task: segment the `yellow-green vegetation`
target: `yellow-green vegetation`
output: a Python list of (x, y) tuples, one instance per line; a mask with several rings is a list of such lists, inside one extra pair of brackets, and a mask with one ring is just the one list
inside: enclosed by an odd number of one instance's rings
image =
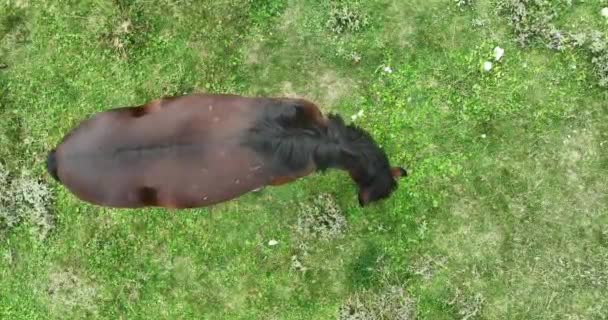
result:
[[(84, 0), (60, 1), (0, 0), (0, 319), (607, 319), (608, 305), (608, 18), (601, 15), (606, 0), (206, 0)], [(162, 96), (194, 92), (226, 92), (246, 95), (307, 97), (326, 111), (338, 112), (370, 131), (388, 152), (392, 163), (405, 165), (410, 173), (390, 200), (363, 209), (358, 207), (354, 187), (343, 171), (314, 175), (283, 187), (267, 189), (212, 208), (185, 211), (101, 209), (79, 201), (45, 174), (45, 155), (71, 127), (92, 113), (119, 106), (136, 105)], [(495, 48), (505, 49), (497, 62)]]

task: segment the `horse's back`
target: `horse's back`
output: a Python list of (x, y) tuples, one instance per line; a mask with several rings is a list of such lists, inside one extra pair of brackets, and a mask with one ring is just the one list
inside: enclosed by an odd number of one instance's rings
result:
[(232, 96), (192, 95), (154, 101), (144, 106), (115, 109), (100, 113), (78, 126), (57, 148), (58, 175), (63, 184), (82, 199), (97, 204), (118, 207), (160, 206), (177, 208), (202, 206), (227, 200), (265, 184), (272, 178), (272, 168), (266, 167), (262, 158), (252, 150), (243, 147), (241, 142), (267, 100)]

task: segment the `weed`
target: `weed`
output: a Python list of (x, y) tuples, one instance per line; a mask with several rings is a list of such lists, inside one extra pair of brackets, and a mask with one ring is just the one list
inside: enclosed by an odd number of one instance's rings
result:
[(577, 32), (579, 33), (574, 33), (570, 34), (570, 43), (574, 48), (578, 48), (583, 47), (586, 43), (588, 38), (586, 33), (584, 32)]
[(309, 255), (314, 249), (311, 245), (311, 241), (318, 240), (327, 241), (342, 238), (347, 226), (347, 221), (343, 214), (341, 209), (332, 195), (324, 193), (319, 195), (309, 203), (304, 203), (300, 206), (297, 224), (293, 227), (296, 235), (296, 240), (295, 253), (291, 258), (290, 270), (305, 273), (308, 269), (305, 265), (305, 261)]
[(471, 21), (471, 25), (475, 28), (481, 28), (485, 26), (486, 26), (487, 22), (486, 20), (479, 18), (475, 18)]
[(402, 287), (391, 286), (378, 293), (367, 291), (357, 293), (347, 299), (345, 303), (340, 306), (338, 316), (338, 320), (410, 320), (416, 318), (416, 313), (415, 302)]
[[(307, 270), (302, 261), (302, 258), (298, 255), (292, 255), (291, 260), (291, 265), (290, 267), (292, 271), (299, 272), (306, 272)], [(304, 252), (303, 250), (303, 254), (306, 254), (305, 250)]]
[(106, 26), (107, 31), (101, 34), (101, 39), (104, 44), (113, 50), (123, 59), (127, 59), (133, 55), (136, 51), (145, 47), (153, 30), (149, 22), (143, 18), (143, 9), (136, 4), (129, 4), (123, 1), (117, 1), (116, 5), (120, 13), (119, 19), (115, 19)]
[(600, 32), (596, 31), (591, 33), (588, 47), (591, 53), (592, 57), (592, 61), (596, 75), (599, 77), (599, 82), (600, 86), (604, 87), (608, 87), (608, 40), (605, 35)]
[(48, 208), (51, 201), (51, 193), (46, 185), (32, 178), (26, 173), (22, 173), (20, 177), (12, 179), (8, 170), (0, 163), (0, 239), (5, 237), (9, 231), (23, 223), (29, 223), (31, 226), (31, 233), (40, 239), (44, 239), (53, 227), (54, 223), (53, 217)]
[(413, 274), (421, 277), (427, 281), (431, 280), (433, 276), (437, 271), (439, 269), (444, 268), (447, 261), (446, 257), (436, 257), (425, 255), (414, 260), (410, 265), (408, 269)]
[(549, 39), (547, 46), (548, 48), (553, 50), (562, 51), (566, 49), (566, 42), (567, 38), (566, 37), (562, 31), (554, 27), (549, 30), (548, 37), (548, 41)]
[(317, 238), (327, 240), (342, 237), (346, 228), (347, 223), (341, 209), (331, 194), (322, 194), (313, 200), (311, 204), (304, 204), (301, 206), (296, 228), (297, 233), (304, 239)]
[(514, 29), (517, 36), (518, 43), (523, 46), (529, 44), (534, 38), (541, 37), (547, 37), (551, 29), (550, 24), (554, 16), (553, 8), (547, 0), (500, 0), (498, 3), (498, 11), (508, 16), (510, 23)]
[(96, 313), (96, 306), (94, 302), (98, 295), (96, 287), (89, 281), (74, 272), (74, 270), (68, 268), (64, 270), (56, 271), (50, 273), (46, 290), (48, 297), (52, 302), (49, 307), (54, 314), (65, 316), (66, 312), (72, 314), (78, 312), (84, 312), (89, 314)]
[(473, 5), (474, 0), (454, 0), (455, 4), (462, 9), (466, 7), (469, 7)]
[(456, 308), (461, 319), (465, 320), (479, 318), (480, 316), (485, 299), (482, 294), (478, 293), (474, 295), (467, 295), (463, 293), (460, 289), (456, 288), (452, 300), (447, 303)]
[(326, 23), (326, 27), (333, 32), (337, 34), (341, 34), (347, 32), (357, 32), (362, 30), (369, 25), (369, 18), (366, 14), (362, 12), (358, 3), (352, 2), (342, 1), (332, 4), (329, 14), (329, 18)]

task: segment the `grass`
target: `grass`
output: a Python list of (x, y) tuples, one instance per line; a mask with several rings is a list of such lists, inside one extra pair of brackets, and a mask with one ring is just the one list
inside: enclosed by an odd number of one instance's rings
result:
[[(0, 3), (0, 67), (0, 106), (1, 215), (0, 228), (0, 318), (15, 319), (337, 319), (605, 319), (608, 309), (608, 124), (608, 92), (599, 85), (603, 73), (601, 37), (580, 46), (567, 44), (555, 51), (555, 29), (606, 36), (607, 21), (598, 14), (606, 1), (571, 1), (333, 0), (111, 1), (89, 0), (56, 2), (9, 0)], [(303, 96), (347, 117), (363, 113), (354, 121), (371, 131), (388, 151), (392, 162), (407, 166), (410, 174), (390, 200), (366, 209), (358, 208), (354, 188), (341, 171), (318, 175), (211, 208), (188, 211), (102, 209), (81, 203), (44, 173), (45, 155), (71, 127), (92, 113), (118, 106), (138, 104), (165, 95), (192, 92), (228, 92), (248, 95)], [(480, 71), (484, 61), (492, 59), (495, 45), (505, 49), (505, 57), (489, 72)], [(531, 18), (519, 26), (510, 23), (520, 4)], [(45, 193), (37, 197), (29, 188)]]

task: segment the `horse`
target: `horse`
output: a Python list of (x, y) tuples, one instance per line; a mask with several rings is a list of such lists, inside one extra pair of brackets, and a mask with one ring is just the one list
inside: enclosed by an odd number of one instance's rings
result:
[(103, 207), (126, 208), (159, 207), (177, 209), (205, 207), (237, 198), (246, 193), (270, 186), (280, 186), (318, 171), (338, 169), (347, 171), (358, 188), (358, 202), (361, 207), (388, 197), (397, 189), (397, 179), (408, 175), (403, 167), (391, 167), (386, 154), (366, 131), (352, 124), (347, 125), (338, 114), (323, 115), (315, 104), (305, 99), (285, 98), (250, 97), (227, 94), (190, 94), (156, 99), (142, 105), (116, 108), (94, 114), (74, 127), (55, 148), (48, 152), (46, 163), (48, 172), (57, 182), (82, 201)]

